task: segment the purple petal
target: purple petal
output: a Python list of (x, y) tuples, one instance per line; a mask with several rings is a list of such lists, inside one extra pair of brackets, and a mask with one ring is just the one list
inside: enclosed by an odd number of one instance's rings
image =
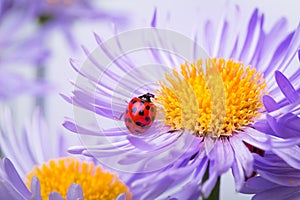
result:
[[(271, 141), (270, 137), (269, 136), (262, 133), (261, 132), (251, 128), (250, 128), (245, 132), (247, 133), (239, 133), (239, 134), (235, 136), (239, 138), (243, 141), (253, 146), (262, 150), (269, 150), (272, 148)], [(256, 133), (258, 134), (255, 135), (255, 133)], [(251, 134), (250, 132), (251, 130)], [(252, 134), (253, 132), (254, 134)], [(260, 137), (261, 136), (263, 137)]]
[(151, 27), (156, 27), (157, 22), (156, 18), (157, 20), (157, 8), (155, 8), (151, 22)]
[(253, 171), (253, 156), (243, 142), (243, 141), (238, 138), (233, 136), (233, 137), (230, 138), (230, 142), (233, 150), (234, 150), (236, 160), (241, 164), (246, 176), (249, 177), (250, 177)]
[(68, 149), (68, 153), (75, 154), (81, 154), (85, 149), (86, 151), (86, 147), (80, 146), (73, 146)]
[[(281, 37), (285, 36), (287, 27), (287, 20), (284, 18), (282, 18), (276, 22), (272, 28), (269, 33), (265, 34), (264, 35), (263, 45), (258, 45), (263, 47), (262, 48), (260, 52), (258, 54), (257, 63), (252, 63), (253, 66), (257, 66), (260, 72), (261, 71), (265, 71), (267, 66), (270, 61), (272, 54), (269, 53), (271, 52), (275, 52), (277, 46), (280, 41)], [(275, 42), (273, 38), (278, 38), (277, 42), (276, 40)], [(261, 28), (262, 33), (263, 32), (263, 28)]]
[(269, 115), (267, 115), (267, 120), (270, 126), (275, 133), (275, 135), (281, 138), (288, 138), (300, 136), (299, 131), (291, 129), (287, 127), (283, 124), (278, 123), (275, 118)]
[[(199, 198), (201, 195), (201, 187), (200, 187), (198, 182), (194, 180), (192, 180), (192, 181), (185, 185), (177, 192), (171, 195), (172, 196), (170, 200), (181, 200), (185, 199), (189, 200), (194, 199), (199, 199)], [(169, 198), (167, 199), (169, 200)]]
[(41, 196), (40, 195), (40, 184), (39, 180), (35, 177), (33, 177), (31, 181), (30, 187), (32, 194), (32, 195), (31, 199), (34, 200), (42, 200)]
[(289, 196), (290, 196), (296, 192), (297, 191), (299, 191), (300, 190), (296, 188), (298, 187), (279, 187), (275, 188), (272, 188), (263, 192), (260, 193), (254, 196), (255, 197), (251, 199), (254, 200), (263, 200), (270, 199), (271, 196), (272, 198), (272, 200), (290, 200)]
[(225, 53), (226, 48), (224, 47), (226, 47), (225, 43), (226, 43), (227, 40), (228, 42), (228, 26), (229, 24), (226, 20), (223, 24), (223, 27), (221, 33), (221, 38), (220, 43), (225, 45), (220, 45), (219, 48), (218, 57), (223, 57)]
[(282, 72), (277, 71), (275, 73), (275, 78), (278, 85), (280, 89), (285, 96), (288, 100), (291, 104), (292, 103), (296, 102), (299, 98), (299, 96), (294, 88), (287, 78), (281, 73)]
[(228, 171), (232, 165), (232, 164), (234, 160), (234, 154), (230, 144), (228, 140), (227, 139), (221, 140), (223, 139), (219, 139), (215, 144), (215, 145), (213, 149), (208, 156), (210, 160), (212, 160), (215, 164), (216, 169), (218, 174), (220, 175)]
[(273, 73), (274, 70), (279, 68), (275, 68), (274, 66), (276, 66), (284, 56), (293, 37), (294, 33), (295, 32), (292, 32), (283, 40), (277, 48), (273, 56), (269, 65), (265, 71), (264, 74), (269, 74)]
[(150, 151), (156, 147), (153, 145), (151, 145), (143, 140), (139, 138), (131, 136), (128, 136), (127, 138), (130, 143), (137, 148), (141, 149), (142, 150), (146, 150)]
[(81, 186), (77, 184), (71, 184), (71, 185), (68, 190), (66, 199), (69, 200), (83, 200), (83, 192)]
[(266, 107), (267, 112), (271, 112), (276, 110), (280, 108), (280, 107), (273, 98), (267, 95), (264, 95), (263, 98), (263, 102), (265, 109)]
[[(275, 170), (271, 168), (269, 171), (264, 170), (260, 170), (258, 169), (257, 171), (261, 176), (274, 183), (291, 187), (295, 186), (299, 186), (300, 182), (300, 173), (298, 172), (287, 170), (283, 170), (282, 169), (281, 174), (272, 171)], [(282, 173), (283, 172), (285, 173)]]
[(253, 40), (256, 27), (259, 20), (258, 17), (258, 9), (255, 9), (255, 10), (252, 15), (248, 25), (248, 29), (247, 34), (245, 41), (243, 45), (242, 51), (240, 55), (239, 60), (243, 60), (244, 61), (246, 56), (250, 50), (248, 49), (251, 47), (251, 43)]
[(257, 193), (273, 188), (278, 187), (278, 185), (267, 180), (261, 177), (257, 176), (257, 177), (250, 178), (243, 186), (243, 187), (240, 191), (241, 193), (250, 194)]
[[(216, 173), (209, 173), (209, 177), (204, 183), (202, 187), (202, 192), (205, 198), (207, 198), (209, 196), (213, 189), (216, 183), (218, 178), (218, 174)], [(210, 167), (211, 169), (211, 166)]]
[[(270, 127), (268, 122), (266, 121), (268, 120), (260, 120), (256, 122), (255, 122), (253, 126), (254, 128), (254, 130), (258, 131), (256, 132), (266, 133), (265, 135), (269, 137), (268, 135), (275, 135), (275, 134), (271, 127)], [(251, 135), (255, 138), (253, 139), (257, 139), (255, 137), (255, 135)]]
[(216, 32), (215, 31), (213, 28), (212, 22), (208, 20), (205, 25), (205, 30), (204, 28), (206, 37), (207, 40), (206, 41), (207, 45), (205, 46), (209, 49), (205, 49), (207, 50), (209, 55), (214, 55), (213, 52), (214, 48), (213, 50), (214, 44), (214, 36)]
[(278, 123), (283, 124), (289, 128), (294, 130), (298, 131), (298, 136), (300, 136), (300, 118), (296, 115), (292, 113), (288, 113), (283, 116), (279, 118)]
[(17, 172), (15, 168), (9, 159), (5, 158), (4, 159), (4, 169), (6, 173), (8, 176), (8, 181), (9, 179), (14, 186), (14, 187), (18, 188), (19, 191), (25, 196), (29, 198), (31, 195), (31, 194), (28, 190), (24, 183)]
[(277, 69), (280, 71), (285, 72), (289, 66), (289, 65), (297, 52), (298, 49), (299, 51), (300, 41), (300, 24), (298, 24), (298, 26), (294, 32), (292, 39), (289, 45), (286, 53), (282, 60), (281, 64), (280, 62), (280, 67)]
[(49, 195), (49, 200), (63, 200), (63, 199), (59, 193), (55, 192), (51, 192)]
[(26, 197), (19, 193), (16, 189), (17, 188), (12, 187), (12, 185), (4, 181), (0, 180), (0, 199), (7, 200), (26, 200), (30, 199), (30, 197)]
[(96, 131), (98, 130), (91, 130), (84, 128), (80, 126), (79, 126), (73, 122), (71, 121), (65, 121), (62, 125), (67, 129), (75, 133), (85, 134), (86, 135), (99, 136), (101, 135), (101, 131), (100, 130)]
[(232, 168), (233, 177), (234, 175), (235, 185), (236, 191), (240, 191), (243, 185), (245, 177), (244, 171), (242, 166), (240, 162), (236, 159), (235, 160), (233, 163)]
[(293, 146), (295, 147), (284, 148), (278, 149), (274, 148), (272, 151), (277, 155), (280, 157), (291, 166), (297, 169), (300, 169), (300, 156), (299, 158), (300, 152), (300, 148), (297, 146)]

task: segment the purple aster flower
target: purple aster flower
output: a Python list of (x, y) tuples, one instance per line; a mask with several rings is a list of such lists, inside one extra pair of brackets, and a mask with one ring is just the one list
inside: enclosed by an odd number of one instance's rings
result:
[(73, 157), (67, 157), (66, 148), (70, 140), (60, 133), (54, 133), (50, 134), (44, 120), (38, 112), (34, 115), (33, 121), (20, 132), (16, 131), (14, 122), (12, 120), (10, 112), (6, 110), (1, 121), (1, 133), (0, 138), (1, 150), (5, 158), (0, 163), (0, 198), (16, 200), (25, 199), (47, 199), (58, 200), (65, 199), (70, 200), (83, 199), (131, 199), (131, 194), (127, 186), (114, 174), (103, 170), (100, 165), (95, 165), (94, 162)]
[[(300, 197), (299, 189), (300, 181), (300, 166), (297, 160), (300, 154), (297, 150), (297, 145), (292, 148), (290, 147), (284, 152), (275, 153), (270, 151), (266, 151), (263, 157), (258, 155), (254, 155), (255, 160), (254, 165), (254, 169), (259, 176), (251, 178), (246, 182), (241, 192), (253, 194), (257, 194), (252, 199), (276, 199), (280, 200), (289, 199), (299, 199)], [(278, 136), (287, 140), (292, 144), (300, 144), (300, 127), (299, 129), (300, 120), (299, 116), (300, 114), (299, 110), (300, 100), (300, 88), (294, 88), (288, 79), (280, 72), (276, 72), (275, 77), (280, 90), (284, 94), (285, 98), (277, 103), (271, 96), (264, 96), (264, 103), (268, 114), (265, 120), (260, 122), (255, 126), (259, 129), (263, 127), (265, 129), (271, 134), (275, 136)], [(283, 146), (282, 148), (287, 148)]]
[[(204, 23), (203, 33), (195, 33), (192, 40), (176, 32), (159, 28), (159, 21), (155, 12), (150, 27), (120, 34), (105, 42), (99, 36), (95, 35), (99, 48), (92, 52), (84, 48), (87, 58), (82, 66), (75, 60), (71, 59), (71, 65), (78, 73), (72, 97), (63, 97), (78, 108), (74, 109), (75, 116), (74, 120), (67, 119), (64, 125), (67, 129), (80, 134), (83, 145), (70, 148), (68, 152), (95, 157), (101, 162), (112, 167), (129, 172), (149, 173), (137, 181), (132, 182), (132, 188), (147, 188), (147, 192), (140, 194), (144, 198), (160, 195), (166, 198), (171, 197), (182, 199), (208, 197), (214, 187), (218, 187), (221, 175), (231, 169), (235, 180), (236, 190), (240, 190), (245, 180), (253, 175), (253, 151), (269, 151), (294, 166), (299, 166), (300, 158), (292, 155), (299, 154), (300, 150), (296, 143), (280, 135), (272, 134), (262, 122), (259, 128), (254, 125), (265, 120), (267, 113), (263, 105), (263, 96), (267, 93), (282, 101), (273, 78), (275, 71), (290, 74), (289, 82), (294, 83), (299, 78), (300, 68), (288, 68), (295, 57), (300, 45), (300, 27), (289, 33), (285, 32), (286, 19), (279, 19), (267, 33), (264, 28), (264, 16), (255, 10), (252, 14), (247, 26), (240, 25), (238, 30), (239, 8), (230, 11), (235, 16), (229, 15), (219, 22), (201, 18), (199, 24)], [(148, 100), (141, 98), (142, 104), (130, 99), (149, 93), (156, 95), (150, 100), (156, 105), (157, 113), (151, 128), (147, 126), (145, 115), (147, 108), (142, 108)], [(187, 193), (183, 188), (198, 188)], [(200, 48), (198, 44), (202, 45), (204, 49)], [(126, 127), (130, 123), (134, 123)]]

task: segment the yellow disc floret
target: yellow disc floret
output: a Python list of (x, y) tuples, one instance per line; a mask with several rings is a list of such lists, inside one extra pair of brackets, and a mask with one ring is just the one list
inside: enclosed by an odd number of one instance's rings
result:
[(50, 193), (53, 192), (58, 192), (65, 200), (69, 186), (73, 183), (78, 184), (82, 187), (83, 195), (85, 200), (115, 200), (121, 193), (126, 193), (126, 199), (131, 199), (131, 195), (126, 185), (114, 174), (108, 172), (104, 172), (100, 166), (96, 166), (91, 162), (83, 162), (79, 160), (72, 158), (63, 158), (56, 160), (50, 160), (47, 164), (43, 164), (40, 168), (36, 166), (32, 172), (27, 175), (27, 185), (30, 189), (30, 182), (33, 176), (39, 178), (40, 184), (41, 196), (43, 200), (47, 200)]
[(245, 67), (242, 63), (231, 60), (219, 59), (207, 59), (204, 64), (201, 59), (194, 63), (184, 63), (179, 70), (174, 69), (172, 73), (166, 74), (166, 80), (160, 82), (161, 89), (155, 91), (156, 95), (156, 103), (161, 106), (165, 116), (165, 124), (169, 126), (173, 129), (185, 129), (189, 130), (194, 134), (198, 136), (205, 136), (210, 135), (216, 137), (231, 135), (244, 127), (253, 123), (254, 118), (258, 116), (263, 105), (261, 101), (262, 96), (267, 92), (265, 90), (266, 84), (262, 74), (256, 72), (256, 70), (250, 66)]

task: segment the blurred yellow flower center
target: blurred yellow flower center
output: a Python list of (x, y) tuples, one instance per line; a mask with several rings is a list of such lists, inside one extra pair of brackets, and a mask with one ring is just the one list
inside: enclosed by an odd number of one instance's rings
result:
[(38, 178), (40, 182), (41, 196), (43, 200), (48, 200), (48, 197), (51, 192), (58, 192), (65, 200), (69, 186), (73, 183), (79, 184), (82, 188), (84, 200), (115, 200), (121, 193), (126, 193), (126, 199), (131, 199), (131, 195), (128, 188), (124, 183), (119, 180), (117, 176), (108, 172), (103, 171), (100, 166), (96, 166), (92, 163), (85, 162), (72, 158), (63, 158), (56, 160), (50, 160), (48, 164), (44, 164), (40, 167), (35, 167), (33, 171), (27, 175), (27, 185), (30, 189), (30, 181), (34, 176)]
[(156, 103), (161, 106), (161, 109), (164, 114), (165, 124), (169, 126), (173, 129), (185, 129), (189, 130), (194, 134), (198, 136), (210, 136), (214, 137), (229, 136), (246, 126), (251, 124), (255, 118), (260, 115), (260, 110), (263, 105), (261, 101), (262, 96), (267, 92), (265, 90), (266, 84), (262, 74), (257, 73), (255, 69), (249, 66), (245, 67), (242, 63), (231, 60), (219, 59), (206, 59), (204, 64), (202, 59), (193, 64), (187, 63), (183, 64), (180, 71), (174, 69), (172, 73), (166, 74), (166, 80), (160, 82), (161, 89), (155, 91), (156, 95)]

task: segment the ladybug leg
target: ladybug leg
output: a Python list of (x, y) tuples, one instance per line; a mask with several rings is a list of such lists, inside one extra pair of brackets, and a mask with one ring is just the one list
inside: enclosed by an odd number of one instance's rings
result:
[[(124, 114), (124, 111), (119, 117), (115, 117), (114, 115), (113, 119), (116, 120), (121, 120), (123, 118)], [(126, 100), (123, 101), (127, 104), (128, 104), (128, 101)]]
[(119, 117), (115, 117), (114, 115), (113, 119), (116, 120), (121, 120), (123, 118), (124, 114), (124, 111)]

